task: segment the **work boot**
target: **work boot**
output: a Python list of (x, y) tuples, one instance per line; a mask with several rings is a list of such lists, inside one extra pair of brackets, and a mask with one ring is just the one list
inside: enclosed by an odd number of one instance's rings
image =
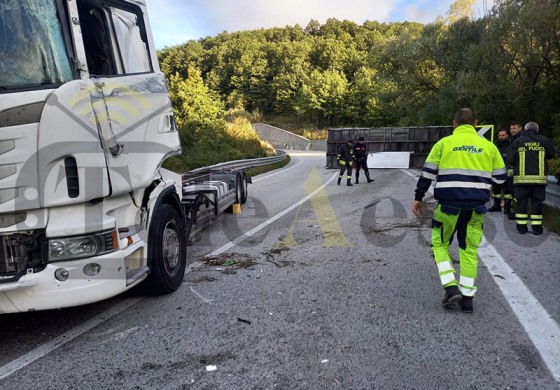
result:
[(462, 312), (467, 313), (473, 313), (474, 309), (473, 302), (473, 297), (463, 296), (460, 302), (459, 301), (460, 307)]
[(445, 287), (445, 293), (444, 298), (442, 302), (442, 306), (447, 309), (448, 309), (452, 308), (455, 304), (461, 301), (462, 297), (458, 287), (456, 286), (448, 286), (450, 287)]
[(341, 178), (339, 177), (337, 181), (337, 185), (340, 185), (341, 183)]
[(359, 184), (359, 179), (360, 178), (356, 177), (355, 184)]
[(508, 221), (509, 220), (516, 220), (516, 217), (515, 212), (511, 212), (507, 214)]
[(353, 186), (352, 182), (351, 184), (351, 179), (347, 179), (347, 186)]
[(526, 234), (528, 232), (528, 228), (527, 225), (517, 224), (517, 230), (519, 234)]
[(537, 226), (532, 226), (532, 232), (534, 236), (539, 236), (543, 234), (543, 227), (539, 225), (535, 225)]
[(368, 174), (367, 179), (367, 183), (371, 183), (372, 182), (376, 180), (370, 178)]
[(500, 204), (501, 200), (497, 198), (494, 198), (494, 202), (493, 206), (488, 209), (488, 212), (501, 212), (502, 210), (502, 208)]
[(504, 206), (503, 210), (504, 214), (509, 215), (511, 212), (511, 199), (506, 199), (504, 202)]

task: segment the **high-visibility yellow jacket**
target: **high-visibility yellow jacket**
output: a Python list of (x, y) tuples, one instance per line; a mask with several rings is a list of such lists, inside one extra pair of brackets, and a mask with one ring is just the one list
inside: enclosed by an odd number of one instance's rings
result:
[(461, 125), (456, 128), (452, 135), (443, 138), (436, 143), (431, 150), (422, 169), (422, 176), (418, 182), (415, 196), (415, 200), (421, 200), (430, 186), (432, 181), (436, 180), (434, 192), (435, 199), (442, 201), (476, 201), (485, 202), (489, 200), (492, 183), (502, 184), (507, 178), (507, 171), (502, 157), (498, 149), (493, 143), (478, 135), (474, 127), (470, 125)]

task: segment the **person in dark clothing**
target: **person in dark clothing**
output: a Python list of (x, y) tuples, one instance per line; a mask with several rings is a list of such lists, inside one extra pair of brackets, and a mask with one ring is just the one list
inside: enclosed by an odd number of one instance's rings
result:
[[(488, 212), (502, 212), (501, 202), (503, 199), (504, 203), (504, 213), (509, 215), (511, 208), (512, 195), (511, 195), (509, 183), (505, 182), (500, 184), (492, 184), (492, 194), (494, 201), (493, 206), (488, 209)], [(506, 156), (507, 150), (510, 144), (509, 135), (508, 131), (505, 129), (500, 129), (498, 133), (498, 139), (495, 143), (505, 163)]]
[(339, 147), (337, 157), (337, 161), (340, 168), (340, 171), (337, 183), (339, 186), (345, 171), (347, 171), (347, 186), (354, 186), (351, 184), (352, 170), (354, 155), (353, 144), (353, 140), (350, 139), (344, 144)]
[(356, 163), (355, 171), (356, 170), (355, 176), (356, 180), (355, 183), (359, 185), (359, 179), (360, 169), (364, 170), (367, 181), (368, 184), (374, 181), (374, 179), (371, 179), (369, 173), (369, 169), (367, 165), (367, 146), (363, 137), (359, 137), (357, 144), (354, 147), (354, 155)]
[[(507, 152), (507, 163), (513, 167), (513, 181), (516, 191), (515, 195), (518, 203), (515, 215), (518, 233), (523, 234), (528, 232), (527, 222), (531, 221), (531, 226), (534, 236), (543, 234), (542, 219), (542, 205), (546, 196), (546, 186), (548, 182), (548, 159), (555, 157), (555, 150), (552, 141), (543, 135), (538, 134), (539, 128), (537, 122), (528, 122), (525, 126), (524, 131), (521, 136), (513, 141)], [(528, 206), (530, 200), (531, 206), (531, 215), (528, 214)]]
[[(510, 125), (510, 138), (509, 136), (510, 145), (516, 139), (520, 137), (523, 131), (523, 127), (520, 121), (512, 121)], [(507, 164), (506, 160), (506, 166), (508, 170), (508, 178), (505, 184), (508, 188), (509, 192), (512, 196), (512, 199), (515, 199), (515, 187), (513, 181), (513, 167)], [(511, 201), (508, 207), (504, 207), (504, 214), (506, 214), (509, 220), (515, 220), (515, 213), (511, 209)]]

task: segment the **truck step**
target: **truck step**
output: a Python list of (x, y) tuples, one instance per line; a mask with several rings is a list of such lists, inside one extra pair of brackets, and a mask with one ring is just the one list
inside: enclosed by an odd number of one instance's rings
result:
[(149, 267), (145, 266), (145, 267), (138, 268), (129, 270), (126, 275), (126, 285), (128, 286), (134, 283), (149, 272)]

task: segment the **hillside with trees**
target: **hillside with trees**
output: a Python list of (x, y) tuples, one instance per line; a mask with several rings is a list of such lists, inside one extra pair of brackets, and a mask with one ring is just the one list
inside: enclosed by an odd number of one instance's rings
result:
[[(543, 133), (560, 141), (560, 2), (556, 0), (498, 0), (492, 10), (481, 18), (473, 18), (474, 0), (456, 0), (446, 16), (426, 25), (412, 22), (386, 23), (367, 21), (360, 25), (348, 20), (329, 19), (323, 25), (312, 19), (304, 28), (299, 25), (222, 34), (166, 48), (158, 52), (162, 69), (167, 76), (179, 119), (190, 129), (183, 137), (186, 142), (196, 142), (196, 131), (214, 138), (226, 111), (245, 112), (264, 118), (282, 116), (321, 128), (345, 126), (363, 127), (448, 125), (456, 109), (465, 106), (474, 107), (481, 122), (507, 128), (512, 120), (539, 122)], [(192, 102), (185, 104), (184, 95), (189, 95)]]

